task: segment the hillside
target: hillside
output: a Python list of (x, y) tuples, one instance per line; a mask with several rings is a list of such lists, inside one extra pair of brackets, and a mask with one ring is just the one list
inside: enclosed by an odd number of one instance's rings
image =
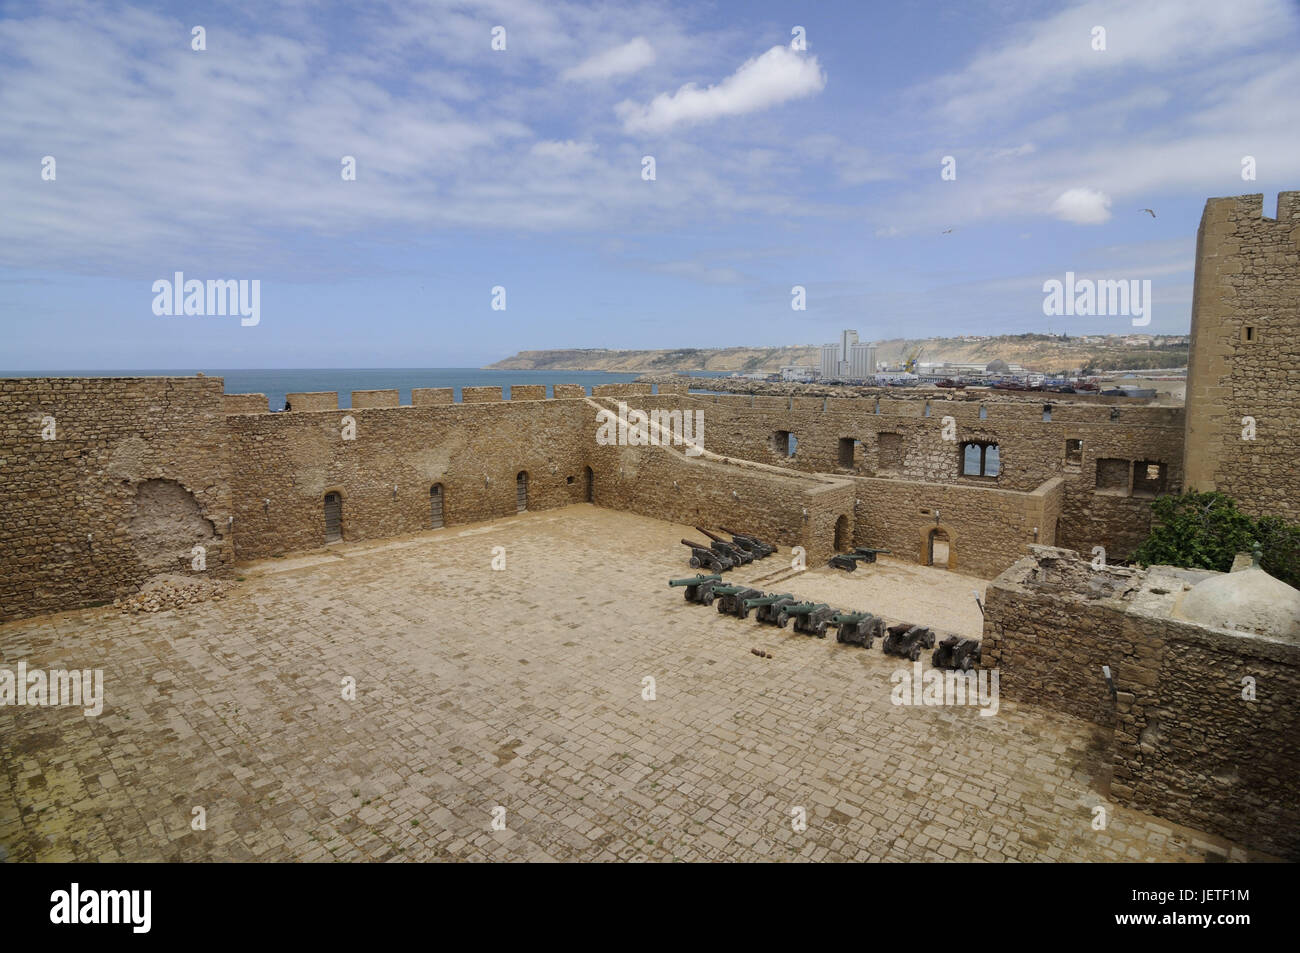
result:
[[(1126, 336), (1117, 335), (1067, 339), (1054, 336), (1029, 334), (986, 337), (899, 339), (878, 342), (878, 362), (897, 364), (916, 347), (922, 347), (921, 361), (988, 362), (999, 359), (1047, 374), (1090, 366), (1100, 370), (1183, 367), (1187, 362), (1187, 336), (1165, 336), (1126, 343)], [(736, 347), (712, 349), (635, 350), (571, 349), (525, 351), (487, 366), (491, 369), (537, 370), (588, 370), (636, 373), (705, 371), (755, 373), (777, 373), (785, 364), (819, 364), (821, 348), (812, 344), (777, 347)]]

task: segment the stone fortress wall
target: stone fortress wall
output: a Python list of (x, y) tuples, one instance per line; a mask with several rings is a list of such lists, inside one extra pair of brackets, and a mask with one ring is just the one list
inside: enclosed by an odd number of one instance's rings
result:
[[(552, 400), (538, 387), (466, 387), (458, 404), (449, 388), (413, 390), (411, 406), (399, 406), (396, 390), (354, 392), (350, 409), (340, 409), (336, 392), (287, 394), (291, 411), (271, 414), (263, 395), (224, 395), (219, 378), (20, 380), (0, 381), (0, 620), (82, 605), (119, 596), (159, 570), (191, 571), (182, 536), (210, 549), (207, 572), (225, 573), (235, 562), (324, 545), (324, 494), (338, 494), (344, 540), (374, 539), (432, 528), (434, 487), (440, 488), (443, 526), (509, 515), (518, 510), (520, 473), (527, 481), (526, 506), (534, 510), (587, 501), (688, 522), (737, 523), (787, 546), (804, 545), (811, 559), (854, 545), (874, 546), (925, 563), (934, 538), (947, 537), (950, 568), (991, 578), (1039, 542), (1124, 559), (1149, 530), (1151, 498), (1189, 486), (1226, 488), (1256, 510), (1295, 515), (1300, 492), (1294, 458), (1300, 382), (1295, 373), (1300, 192), (1280, 195), (1278, 220), (1259, 219), (1260, 196), (1210, 200), (1199, 237), (1192, 371), (1188, 409), (1103, 403), (1078, 395), (888, 391), (853, 398), (686, 394), (681, 383), (655, 394), (647, 383), (555, 387)], [(640, 410), (703, 411), (705, 457), (693, 458), (671, 448), (597, 445), (595, 414), (621, 400)], [(997, 475), (964, 475), (964, 447), (998, 448)], [(1255, 411), (1260, 437), (1240, 441), (1238, 412)], [(41, 420), (57, 420), (54, 440), (41, 439)], [(342, 439), (346, 420), (355, 428), (356, 440)]]
[[(1001, 697), (1060, 710), (1112, 730), (1108, 754), (1112, 773), (1108, 790), (1112, 800), (1291, 859), (1300, 858), (1300, 654), (1300, 645), (1277, 638), (1217, 628), (1177, 617), (1173, 610), (1186, 587), (1220, 574), (1197, 570), (1094, 568), (1091, 561), (1066, 550), (1042, 547), (1020, 560), (987, 587), (981, 666), (999, 670)], [(1103, 665), (1111, 671), (1114, 694), (1104, 680)]]
[[(3, 381), (5, 489), (0, 510), (1, 619), (112, 600), (161, 570), (192, 573), (191, 546), (207, 547), (207, 573), (225, 574), (237, 560), (262, 558), (326, 545), (325, 494), (339, 494), (344, 540), (382, 539), (435, 526), (435, 486), (445, 527), (517, 513), (520, 474), (526, 475), (526, 508), (536, 510), (585, 501), (688, 523), (742, 527), (806, 551), (812, 561), (858, 544), (887, 549), (902, 557), (926, 562), (930, 530), (942, 529), (951, 547), (950, 567), (988, 577), (1002, 571), (1036, 542), (1103, 546), (1118, 556), (1146, 531), (1147, 503), (1126, 486), (1096, 489), (1098, 460), (1154, 460), (1166, 467), (1169, 490), (1180, 482), (1180, 410), (1129, 406), (1120, 410), (1055, 399), (1047, 422), (1042, 403), (1002, 399), (844, 399), (701, 396), (636, 384), (560, 387), (550, 400), (542, 387), (516, 384), (505, 401), (500, 387), (466, 388), (459, 404), (448, 389), (414, 390), (411, 406), (398, 406), (397, 391), (354, 391), (351, 408), (340, 408), (337, 392), (289, 394), (289, 412), (271, 413), (264, 395), (224, 394), (218, 378), (18, 379)], [(600, 446), (595, 439), (599, 410), (616, 410), (619, 400), (637, 409), (704, 413), (703, 455), (696, 458), (670, 446)], [(999, 445), (1003, 466), (997, 478), (960, 476), (961, 443), (975, 439)], [(777, 430), (796, 435), (795, 456), (774, 449)], [(42, 440), (40, 422), (49, 415), (58, 421), (54, 440)], [(1066, 439), (1081, 440), (1075, 466), (1065, 460)], [(944, 417), (952, 417), (954, 440), (943, 440)]]
[(230, 457), (224, 435), (227, 420), (221, 378), (0, 379), (0, 621), (83, 606), (131, 592), (155, 573), (195, 573), (193, 547), (204, 546), (205, 573), (223, 574), (235, 561), (228, 523), (234, 507)]
[[(1278, 194), (1276, 218), (1263, 217), (1263, 196), (1258, 194), (1208, 200), (1198, 231), (1186, 408), (1186, 486), (1200, 491), (1221, 490), (1236, 498), (1244, 511), (1256, 515), (1275, 514), (1300, 523), (1300, 424), (1295, 413), (1300, 404), (1300, 191)], [(1254, 421), (1254, 439), (1243, 439), (1247, 416)]]
[[(413, 390), (411, 406), (400, 406), (396, 390), (355, 392), (346, 410), (333, 392), (289, 394), (290, 411), (272, 414), (263, 395), (225, 395), (219, 378), (0, 379), (0, 622), (112, 600), (160, 573), (229, 575), (237, 562), (325, 546), (328, 506), (336, 505), (343, 541), (379, 539), (587, 501), (691, 525), (730, 526), (806, 549), (810, 563), (857, 544), (925, 563), (938, 533), (947, 539), (950, 569), (1000, 578), (988, 587), (983, 667), (999, 669), (1007, 697), (1051, 707), (1111, 728), (1112, 798), (1289, 857), (1300, 856), (1296, 736), (1300, 649), (1282, 640), (1226, 632), (1171, 616), (1161, 570), (1092, 569), (1088, 556), (1103, 546), (1107, 562), (1126, 557), (1150, 529), (1150, 499), (1185, 488), (1226, 490), (1249, 511), (1300, 519), (1300, 427), (1300, 193), (1282, 193), (1276, 220), (1260, 218), (1261, 196), (1209, 201), (1199, 235), (1188, 402), (1184, 409), (1048, 395), (883, 393), (856, 397), (689, 395), (678, 385), (655, 394), (650, 385), (556, 386), (550, 400), (538, 386), (464, 388), (458, 404), (449, 388)], [(623, 403), (639, 411), (703, 412), (702, 454), (680, 447), (598, 442), (598, 414)], [(997, 475), (964, 475), (967, 444), (998, 449)], [(1244, 677), (1259, 682), (1258, 701), (1238, 704)], [(1256, 419), (1256, 440), (1241, 440), (1243, 416)], [(1103, 664), (1112, 671), (1115, 692), (1099, 680)]]

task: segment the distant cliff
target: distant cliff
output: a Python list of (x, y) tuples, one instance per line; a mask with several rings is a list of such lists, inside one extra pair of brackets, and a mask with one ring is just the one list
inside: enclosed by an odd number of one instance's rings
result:
[[(922, 347), (920, 361), (987, 362), (999, 359), (1045, 373), (1088, 367), (1104, 370), (1184, 367), (1187, 363), (1187, 335), (1130, 337), (1119, 335), (1070, 338), (1030, 334), (975, 338), (897, 339), (879, 342), (878, 361), (897, 365), (917, 347)], [(584, 370), (635, 373), (708, 371), (752, 373), (776, 373), (786, 364), (820, 364), (820, 345), (797, 345), (777, 347), (688, 348), (665, 350), (566, 349), (525, 351), (487, 366), (491, 369), (522, 370)]]

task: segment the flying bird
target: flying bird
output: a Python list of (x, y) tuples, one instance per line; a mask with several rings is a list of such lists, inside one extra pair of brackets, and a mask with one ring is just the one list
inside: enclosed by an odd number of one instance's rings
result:
[(948, 234), (952, 233), (953, 229), (951, 226), (950, 226), (941, 233), (944, 234)]
[(1154, 220), (1156, 217), (1156, 213), (1152, 209), (1148, 208), (1143, 208), (1138, 211), (1149, 213)]

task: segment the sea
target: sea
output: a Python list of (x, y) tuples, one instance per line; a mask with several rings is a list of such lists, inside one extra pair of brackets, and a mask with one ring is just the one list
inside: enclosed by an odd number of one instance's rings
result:
[[(350, 408), (352, 391), (396, 389), (400, 391), (400, 404), (411, 404), (411, 388), (454, 388), (456, 401), (461, 401), (461, 388), (469, 386), (501, 386), (508, 400), (511, 385), (547, 385), (547, 397), (553, 397), (553, 384), (580, 384), (590, 390), (593, 385), (634, 381), (640, 374), (591, 371), (535, 370), (506, 370), (471, 368), (328, 368), (306, 369), (229, 369), (192, 367), (184, 369), (101, 370), (87, 369), (28, 371), (0, 371), (0, 377), (113, 377), (192, 376), (196, 373), (223, 378), (225, 393), (259, 393), (266, 394), (271, 410), (283, 409), (286, 393), (338, 391), (340, 408)], [(721, 372), (693, 371), (691, 376), (704, 377), (728, 376)]]

